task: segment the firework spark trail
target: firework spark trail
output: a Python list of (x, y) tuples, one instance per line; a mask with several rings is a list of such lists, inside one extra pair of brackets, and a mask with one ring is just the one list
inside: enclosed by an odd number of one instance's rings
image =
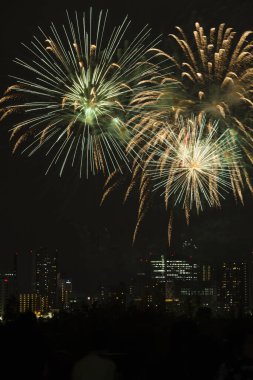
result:
[(92, 8), (88, 14), (84, 13), (82, 19), (76, 14), (73, 22), (67, 12), (68, 24), (61, 32), (51, 23), (51, 37), (41, 30), (42, 38), (35, 37), (29, 46), (24, 45), (31, 56), (30, 62), (15, 58), (16, 63), (28, 71), (31, 79), (17, 77), (13, 77), (17, 83), (9, 88), (1, 100), (3, 104), (7, 102), (15, 103), (4, 107), (3, 119), (14, 111), (22, 112), (23, 120), (14, 125), (12, 129), (12, 138), (17, 139), (14, 148), (14, 152), (26, 137), (32, 135), (35, 139), (23, 150), (31, 155), (44, 145), (46, 149), (46, 155), (54, 154), (48, 169), (54, 164), (61, 161), (60, 172), (61, 175), (68, 161), (73, 163), (79, 159), (80, 171), (80, 177), (84, 172), (87, 177), (91, 173), (102, 171), (106, 174), (123, 166), (130, 168), (129, 158), (125, 151), (125, 147), (129, 141), (131, 134), (131, 123), (132, 113), (138, 111), (132, 109), (130, 102), (133, 96), (144, 90), (149, 80), (162, 76), (157, 71), (157, 66), (151, 62), (148, 52), (158, 43), (158, 39), (150, 40), (150, 29), (146, 26), (122, 50), (121, 45), (131, 22), (126, 17), (120, 25), (114, 28), (107, 40), (107, 12), (100, 12), (97, 20), (93, 23)]

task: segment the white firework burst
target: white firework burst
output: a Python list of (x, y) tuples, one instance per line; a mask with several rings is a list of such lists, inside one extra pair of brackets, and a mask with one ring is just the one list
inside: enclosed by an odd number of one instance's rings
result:
[(43, 146), (51, 158), (50, 166), (60, 162), (60, 175), (69, 161), (72, 165), (78, 160), (80, 175), (101, 172), (107, 174), (116, 169), (121, 169), (122, 164), (129, 166), (129, 159), (125, 153), (125, 147), (131, 133), (129, 124), (130, 104), (131, 98), (146, 85), (147, 81), (156, 71), (155, 65), (150, 63), (146, 56), (147, 51), (159, 41), (149, 41), (150, 30), (146, 25), (134, 39), (121, 45), (126, 37), (126, 33), (130, 23), (127, 16), (119, 26), (113, 28), (110, 33), (107, 29), (107, 11), (99, 13), (97, 20), (93, 22), (92, 8), (89, 13), (78, 16), (77, 12), (73, 22), (67, 13), (68, 25), (60, 31), (51, 23), (50, 36), (40, 29), (41, 37), (35, 37), (29, 46), (25, 46), (29, 55), (26, 61), (16, 58), (15, 62), (28, 72), (26, 78), (14, 77), (17, 83), (8, 88), (1, 102), (9, 104), (3, 108), (2, 119), (15, 111), (22, 112), (22, 120), (13, 126), (11, 139), (15, 138), (14, 152), (28, 137), (28, 144), (24, 150), (31, 155)]
[(151, 177), (154, 183), (154, 190), (163, 189), (162, 193), (165, 197), (166, 205), (171, 200), (173, 205), (182, 204), (188, 216), (191, 209), (195, 206), (197, 211), (202, 210), (205, 202), (210, 206), (220, 206), (225, 194), (231, 191), (237, 196), (242, 197), (242, 192), (243, 182), (241, 173), (243, 169), (240, 150), (235, 142), (233, 137), (228, 130), (219, 135), (218, 130), (218, 123), (207, 122), (203, 117), (200, 122), (195, 116), (187, 120), (180, 117), (176, 124), (177, 128), (168, 125), (164, 134), (165, 137), (158, 140), (158, 144), (149, 149), (148, 156), (153, 155), (147, 167), (147, 172)]

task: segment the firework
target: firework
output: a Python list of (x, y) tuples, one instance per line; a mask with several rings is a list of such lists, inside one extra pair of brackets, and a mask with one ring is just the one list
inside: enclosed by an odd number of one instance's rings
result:
[[(220, 206), (223, 195), (232, 189), (235, 198), (243, 202), (243, 193), (246, 186), (253, 193), (250, 175), (253, 160), (252, 153), (252, 136), (253, 52), (253, 42), (248, 40), (253, 32), (247, 31), (237, 38), (236, 33), (230, 28), (225, 28), (225, 24), (221, 24), (218, 29), (212, 28), (207, 37), (203, 28), (197, 22), (193, 41), (188, 40), (182, 29), (177, 27), (178, 34), (170, 35), (179, 47), (177, 54), (170, 55), (155, 48), (156, 57), (164, 58), (163, 67), (173, 64), (174, 66), (169, 73), (159, 78), (160, 84), (154, 91), (146, 90), (136, 95), (131, 102), (133, 108), (140, 117), (134, 116), (136, 123), (134, 127), (135, 134), (127, 146), (128, 152), (137, 151), (139, 159), (134, 162), (131, 180), (126, 193), (127, 197), (136, 188), (139, 192), (139, 209), (134, 238), (144, 217), (154, 189), (159, 187), (164, 189), (166, 207), (170, 204), (169, 237), (171, 233), (173, 215), (172, 210), (176, 204), (182, 203), (188, 220), (191, 208), (194, 204), (198, 211), (204, 207), (204, 203), (214, 206)], [(213, 152), (212, 159), (217, 159), (213, 166), (215, 170), (208, 178), (208, 170), (201, 172), (189, 167), (190, 161), (184, 161), (185, 167), (173, 166), (184, 163), (175, 157), (180, 152), (197, 153), (206, 143)], [(178, 123), (180, 116), (190, 120), (193, 114), (197, 115), (199, 127), (188, 130), (182, 122)], [(228, 160), (222, 154), (227, 150), (233, 159)], [(182, 141), (188, 136), (188, 145), (183, 149)], [(195, 137), (202, 135), (193, 145)], [(206, 114), (209, 122), (203, 122)], [(104, 194), (110, 194), (109, 186)], [(219, 119), (219, 129), (215, 124)], [(194, 147), (194, 151), (190, 151), (190, 146)]]
[(239, 197), (242, 202), (242, 191), (243, 183), (241, 173), (242, 169), (241, 154), (237, 146), (234, 142), (228, 130), (219, 135), (218, 130), (218, 123), (207, 123), (204, 117), (200, 124), (196, 117), (184, 120), (181, 116), (174, 127), (168, 125), (165, 137), (151, 150), (155, 153), (147, 151), (148, 156), (152, 155), (152, 159), (149, 162), (147, 170), (154, 183), (154, 190), (163, 189), (162, 193), (165, 197), (165, 202), (167, 206), (171, 198), (174, 205), (181, 204), (185, 210), (187, 216), (194, 205), (198, 213), (203, 208), (204, 202), (213, 207), (220, 207), (225, 194), (232, 190), (235, 197)]
[(130, 130), (128, 121), (130, 112), (129, 105), (132, 97), (141, 91), (155, 72), (155, 65), (150, 63), (145, 56), (150, 47), (154, 46), (157, 41), (149, 41), (150, 29), (145, 26), (134, 39), (121, 45), (128, 29), (130, 22), (127, 18), (109, 33), (107, 29), (107, 12), (100, 12), (97, 20), (93, 23), (92, 8), (88, 14), (83, 14), (80, 18), (76, 12), (74, 22), (68, 16), (68, 25), (59, 32), (52, 23), (49, 36), (41, 30), (41, 38), (35, 37), (29, 46), (25, 46), (29, 55), (29, 60), (14, 59), (16, 63), (28, 72), (27, 78), (14, 77), (17, 82), (7, 90), (0, 102), (9, 104), (4, 107), (4, 113), (2, 119), (14, 112), (22, 113), (22, 120), (13, 126), (11, 138), (15, 139), (14, 152), (26, 139), (28, 143), (24, 150), (31, 155), (44, 146), (46, 154), (51, 157), (49, 169), (53, 164), (60, 163), (60, 175), (69, 161), (73, 165), (78, 161), (80, 175), (99, 172), (109, 173), (117, 168), (121, 170), (122, 165), (129, 166), (129, 160), (125, 152), (125, 145), (129, 142)]
[[(173, 73), (162, 80), (160, 91), (157, 100), (160, 115), (163, 108), (163, 114), (171, 123), (180, 115), (190, 118), (192, 114), (201, 115), (205, 114), (214, 121), (219, 119), (220, 131), (228, 129), (237, 135), (237, 141), (252, 164), (253, 160), (252, 153), (252, 130), (250, 126), (252, 121), (253, 91), (253, 50), (252, 31), (247, 31), (238, 37), (232, 28), (226, 28), (224, 24), (220, 24), (218, 28), (212, 28), (206, 35), (204, 28), (197, 22), (193, 32), (194, 40), (188, 39), (181, 27), (176, 27), (178, 34), (169, 34), (179, 48), (177, 54), (170, 55), (154, 48), (158, 56), (162, 56), (168, 59), (174, 66)], [(175, 92), (170, 85), (176, 81), (177, 85)]]
[[(130, 182), (125, 193), (124, 202), (128, 199), (132, 192), (137, 190), (139, 202), (137, 221), (133, 238), (135, 240), (142, 222), (152, 201), (156, 194), (163, 196), (165, 208), (169, 213), (168, 230), (169, 243), (171, 238), (174, 208), (178, 207), (184, 209), (187, 223), (189, 223), (190, 215), (193, 208), (198, 213), (206, 207), (221, 207), (222, 201), (227, 195), (232, 194), (236, 199), (243, 203), (243, 198), (245, 167), (242, 153), (235, 139), (227, 129), (220, 134), (218, 123), (207, 120), (204, 114), (201, 119), (193, 116), (189, 118), (178, 117), (173, 124), (165, 123), (160, 124), (159, 132), (155, 130), (149, 134), (139, 134), (138, 141), (139, 146), (138, 157), (134, 162)], [(115, 173), (108, 178), (105, 187), (103, 202), (122, 182), (122, 178)]]

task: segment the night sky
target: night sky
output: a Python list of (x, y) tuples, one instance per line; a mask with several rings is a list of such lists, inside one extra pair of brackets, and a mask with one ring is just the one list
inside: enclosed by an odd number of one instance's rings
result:
[[(162, 202), (158, 197), (152, 204), (141, 229), (135, 245), (132, 247), (132, 235), (137, 214), (137, 193), (124, 208), (122, 204), (122, 192), (121, 188), (101, 207), (99, 206), (104, 181), (103, 176), (80, 180), (76, 171), (66, 171), (63, 177), (59, 178), (57, 167), (45, 176), (48, 161), (39, 153), (30, 158), (18, 154), (12, 155), (8, 141), (10, 124), (6, 121), (1, 124), (0, 133), (0, 174), (1, 178), (0, 195), (0, 272), (11, 269), (13, 252), (34, 249), (40, 245), (59, 248), (61, 271), (66, 272), (73, 278), (74, 290), (89, 292), (95, 288), (100, 281), (111, 282), (127, 279), (135, 270), (137, 257), (151, 253), (164, 253), (169, 251), (167, 244), (167, 221)], [(238, 31), (253, 29), (253, 21), (252, 17), (253, 5), (251, 0), (236, 2), (215, 0), (211, 2), (194, 0), (164, 1), (158, 0), (151, 2), (137, 1), (99, 1), (89, 2), (72, 0), (31, 2), (12, 0), (1, 3), (0, 22), (1, 56), (0, 87), (1, 94), (13, 81), (7, 75), (15, 75), (19, 68), (11, 61), (16, 57), (22, 56), (24, 52), (21, 42), (29, 42), (39, 26), (46, 30), (52, 20), (59, 26), (66, 21), (65, 10), (87, 10), (91, 4), (96, 10), (109, 8), (109, 20), (116, 25), (128, 14), (133, 23), (132, 33), (147, 23), (153, 27), (153, 35), (163, 34), (163, 47), (167, 47), (167, 35), (174, 31), (174, 25), (183, 26), (186, 31), (192, 31), (195, 20), (202, 22), (206, 28), (224, 22)], [(199, 217), (193, 216), (190, 227), (186, 226), (180, 211), (175, 214), (173, 253), (180, 254), (183, 240), (192, 238), (198, 247), (195, 257), (212, 262), (226, 258), (246, 257), (253, 248), (252, 217), (253, 204), (251, 195), (245, 193), (245, 207), (235, 204), (234, 199), (227, 199), (222, 210), (209, 210), (203, 213)]]

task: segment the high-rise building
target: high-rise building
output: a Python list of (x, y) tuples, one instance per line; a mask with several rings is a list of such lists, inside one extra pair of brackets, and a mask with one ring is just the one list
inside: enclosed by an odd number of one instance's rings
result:
[(5, 309), (6, 303), (7, 302), (9, 297), (14, 296), (16, 296), (16, 273), (14, 272), (7, 272), (9, 273), (0, 274), (0, 316), (3, 317)]
[(165, 283), (166, 281), (166, 259), (164, 255), (162, 255), (158, 258), (152, 258), (150, 261), (150, 276), (153, 283)]
[(23, 294), (19, 294), (19, 310), (21, 313), (25, 313), (27, 311), (31, 311), (35, 313), (36, 312), (40, 311), (40, 304), (39, 295), (35, 293), (25, 293)]
[(69, 278), (65, 276), (59, 276), (58, 279), (58, 296), (59, 300), (58, 305), (59, 303), (60, 308), (67, 310), (71, 309), (70, 308), (70, 300), (72, 297), (72, 280)]
[(217, 291), (216, 280), (215, 269), (213, 265), (209, 264), (198, 263), (197, 268), (197, 282), (196, 279), (196, 275), (194, 280), (188, 284), (184, 283), (180, 290), (180, 295), (181, 299), (190, 301), (193, 307), (196, 308), (205, 306), (206, 307), (210, 307), (214, 310), (216, 310), (217, 296)]
[(146, 307), (151, 303), (150, 282), (149, 274), (150, 270), (150, 261), (146, 258), (139, 258), (137, 265), (137, 271), (135, 275), (131, 279), (128, 290), (127, 295), (127, 303), (133, 303), (137, 306), (141, 308)]
[(191, 287), (197, 283), (198, 277), (198, 265), (191, 260), (183, 259), (179, 259), (172, 256), (167, 257), (163, 255), (157, 258), (151, 258), (150, 263), (150, 272), (149, 303), (155, 306), (171, 305), (179, 302), (183, 295), (181, 291), (182, 287)]
[(177, 281), (196, 281), (198, 278), (198, 264), (194, 263), (190, 260), (182, 259), (170, 258), (166, 258), (163, 254), (159, 258), (150, 260), (151, 272), (151, 280), (155, 283), (159, 283), (163, 282), (176, 280)]
[(0, 278), (0, 316), (2, 319), (3, 315), (4, 315), (6, 302), (8, 298), (8, 280), (6, 277), (2, 276)]
[(35, 293), (39, 295), (43, 298), (47, 297), (48, 301), (48, 306), (49, 310), (56, 308), (57, 283), (57, 269), (58, 265), (57, 261), (58, 251), (56, 250), (50, 250), (46, 248), (40, 248), (36, 251), (35, 262)]
[(200, 266), (200, 278), (202, 282), (206, 283), (214, 280), (214, 267), (212, 265), (208, 264), (203, 264), (201, 265)]
[(35, 260), (35, 252), (32, 250), (28, 251), (25, 251), (16, 253), (15, 258), (15, 267), (17, 279), (17, 291), (19, 294), (23, 294), (34, 293), (35, 291), (35, 279), (36, 275)]
[(20, 252), (16, 254), (15, 261), (15, 268), (17, 275), (17, 284), (18, 294), (23, 295), (28, 295), (37, 294), (42, 312), (46, 312), (56, 307), (57, 277), (57, 250), (52, 250), (42, 247), (36, 250), (31, 250), (27, 252)]
[(174, 281), (172, 280), (179, 282), (179, 281), (186, 282), (194, 282), (198, 280), (198, 274), (199, 268), (198, 264), (194, 263), (190, 260), (182, 259), (184, 260), (173, 259), (169, 259), (167, 260), (166, 261), (166, 279), (169, 280)]
[(48, 304), (48, 298), (47, 296), (43, 297), (38, 294), (34, 293), (25, 293), (23, 294), (19, 294), (19, 309), (20, 313), (24, 313), (28, 311), (32, 311), (33, 313), (40, 314), (45, 314), (48, 310), (49, 309)]
[(194, 262), (191, 257), (179, 259), (174, 256), (165, 257), (163, 254), (160, 258), (151, 258), (150, 263), (150, 268), (151, 290), (150, 299), (152, 299), (152, 303), (161, 303), (163, 299), (166, 304), (170, 307), (176, 303), (182, 306), (182, 303), (188, 303), (191, 301), (195, 308), (202, 306), (209, 306), (213, 307), (216, 299), (216, 290), (214, 282), (214, 268), (209, 264), (202, 264)]
[(218, 310), (225, 312), (231, 312), (235, 314), (240, 313), (244, 313), (248, 311), (249, 307), (249, 264), (245, 261), (236, 261), (234, 262), (224, 262), (221, 267), (219, 275), (218, 298)]

